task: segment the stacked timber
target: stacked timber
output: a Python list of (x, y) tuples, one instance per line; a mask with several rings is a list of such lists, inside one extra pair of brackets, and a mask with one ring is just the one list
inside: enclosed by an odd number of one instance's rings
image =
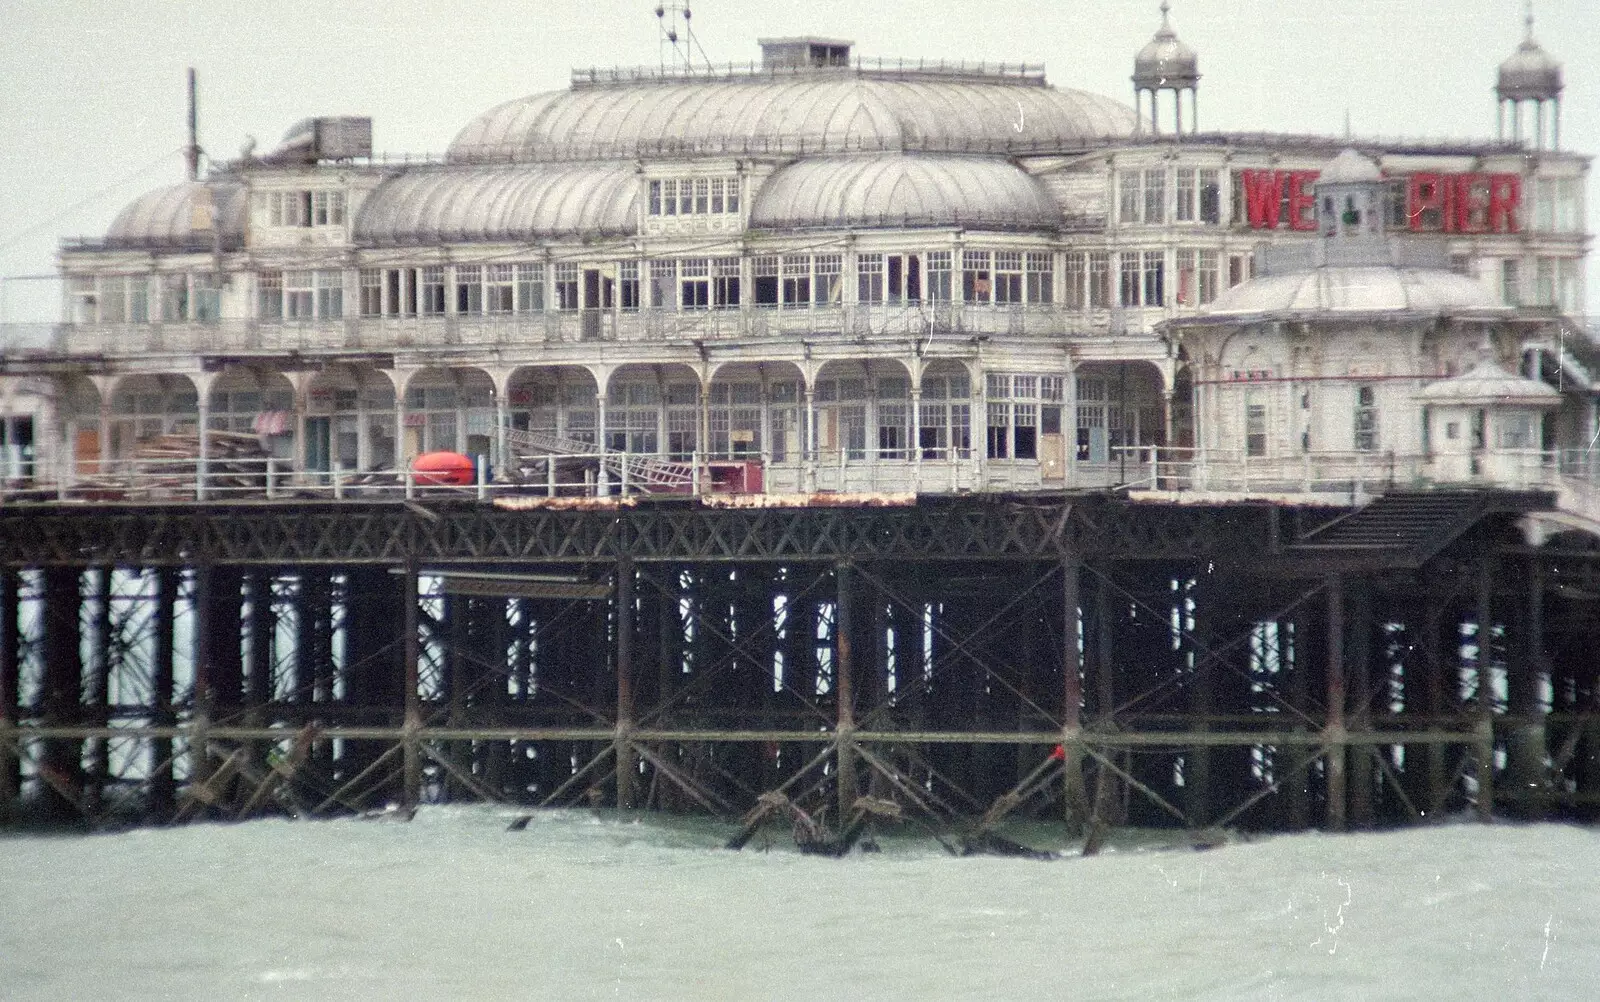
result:
[[(200, 436), (195, 433), (172, 433), (142, 440), (136, 444), (132, 455), (130, 488), (137, 492), (149, 492), (156, 495), (192, 494), (195, 487), (201, 450)], [(260, 493), (266, 490), (268, 453), (256, 435), (210, 430), (206, 436), (207, 493)]]

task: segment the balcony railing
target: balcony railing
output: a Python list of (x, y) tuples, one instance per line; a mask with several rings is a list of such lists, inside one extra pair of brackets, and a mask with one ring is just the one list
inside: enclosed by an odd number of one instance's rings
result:
[(902, 336), (933, 337), (1004, 336), (1030, 338), (1145, 336), (1149, 324), (1163, 315), (1161, 309), (1087, 312), (1053, 305), (971, 305), (967, 304), (851, 305), (794, 309), (758, 307), (696, 310), (582, 310), (541, 313), (348, 318), (310, 322), (267, 322), (228, 320), (208, 323), (0, 325), (0, 354), (15, 355), (36, 352), (58, 355), (119, 356), (178, 354), (420, 349), (463, 346), (503, 347), (541, 343), (696, 341), (846, 337)]

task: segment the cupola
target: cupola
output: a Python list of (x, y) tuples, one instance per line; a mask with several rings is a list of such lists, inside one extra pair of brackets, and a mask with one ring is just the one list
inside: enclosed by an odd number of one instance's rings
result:
[[(1514, 53), (1499, 66), (1496, 88), (1497, 104), (1497, 130), (1500, 138), (1520, 141), (1526, 138), (1532, 140), (1536, 149), (1544, 149), (1546, 145), (1545, 104), (1551, 105), (1548, 141), (1550, 150), (1559, 148), (1560, 112), (1560, 96), (1564, 87), (1561, 64), (1547, 54), (1533, 37), (1533, 16), (1530, 4), (1525, 20), (1525, 37)], [(1532, 104), (1532, 120), (1525, 135), (1523, 118), (1524, 106)], [(1507, 106), (1511, 110), (1509, 138), (1507, 134)]]
[(1172, 131), (1178, 135), (1184, 133), (1183, 94), (1186, 90), (1190, 96), (1190, 133), (1197, 131), (1197, 88), (1200, 77), (1197, 53), (1180, 40), (1170, 26), (1169, 15), (1170, 7), (1167, 0), (1162, 0), (1160, 7), (1162, 23), (1152, 39), (1137, 54), (1132, 79), (1135, 88), (1136, 106), (1142, 120), (1144, 95), (1149, 93), (1149, 122), (1151, 133), (1161, 134), (1160, 93), (1171, 90), (1173, 96)]

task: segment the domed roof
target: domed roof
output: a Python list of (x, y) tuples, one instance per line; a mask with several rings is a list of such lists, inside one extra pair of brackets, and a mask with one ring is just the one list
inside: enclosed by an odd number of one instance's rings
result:
[(1562, 67), (1546, 53), (1532, 37), (1533, 19), (1530, 11), (1526, 21), (1526, 36), (1512, 56), (1500, 64), (1496, 90), (1500, 100), (1552, 100), (1558, 97), (1563, 89)]
[(456, 241), (513, 241), (561, 235), (629, 235), (637, 232), (638, 178), (631, 164), (610, 163), (575, 165), (517, 165), (413, 169), (386, 180), (367, 198), (355, 220), (352, 238), (358, 243), (381, 245), (427, 244)]
[(1408, 312), (1430, 314), (1487, 313), (1502, 314), (1508, 311), (1480, 282), (1453, 272), (1435, 269), (1372, 265), (1360, 266), (1319, 267), (1253, 279), (1224, 292), (1206, 309), (1205, 318), (1258, 316), (1306, 319), (1341, 315)]
[(1472, 406), (1491, 405), (1533, 407), (1552, 407), (1560, 405), (1561, 394), (1554, 388), (1542, 382), (1514, 375), (1505, 371), (1494, 359), (1486, 359), (1464, 374), (1436, 381), (1423, 388), (1416, 396), (1427, 403)]
[(237, 247), (242, 240), (244, 231), (245, 201), (243, 186), (231, 183), (190, 181), (149, 192), (134, 200), (116, 216), (106, 234), (105, 245), (118, 248), (210, 249), (217, 241), (219, 228), (221, 241), (225, 247)]
[(1345, 149), (1321, 170), (1316, 181), (1317, 185), (1330, 184), (1345, 184), (1383, 182), (1383, 177), (1381, 171), (1376, 162), (1353, 149)]
[(1002, 158), (929, 154), (869, 154), (803, 160), (778, 170), (759, 188), (751, 207), (750, 227), (762, 229), (823, 228), (857, 226), (962, 226), (990, 229), (1055, 229), (1060, 225), (1061, 211), (1039, 182), (1009, 161)]
[(1161, 4), (1162, 24), (1150, 42), (1145, 45), (1136, 56), (1133, 80), (1137, 88), (1162, 89), (1175, 89), (1195, 86), (1200, 77), (1196, 52), (1180, 41), (1171, 28), (1168, 20), (1169, 4), (1164, 0)]
[(447, 157), (455, 163), (629, 158), (689, 154), (816, 154), (910, 150), (962, 153), (1074, 148), (1101, 138), (1126, 136), (1134, 130), (1135, 113), (1122, 103), (1091, 93), (1044, 86), (1039, 78), (831, 69), (694, 79), (646, 79), (588, 84), (514, 100), (487, 111), (467, 125), (452, 142)]

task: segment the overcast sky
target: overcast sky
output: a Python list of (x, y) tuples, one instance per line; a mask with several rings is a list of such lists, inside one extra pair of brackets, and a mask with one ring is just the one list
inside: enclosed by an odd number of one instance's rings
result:
[[(457, 0), (439, 4), (302, 0), (210, 2), (79, 0), (7, 0), (0, 22), (0, 273), (6, 319), (53, 319), (59, 307), (54, 284), (13, 277), (51, 273), (59, 237), (101, 234), (119, 209), (140, 192), (183, 179), (184, 67), (195, 66), (200, 76), (201, 143), (217, 160), (234, 158), (248, 135), (269, 150), (293, 122), (312, 115), (371, 115), (378, 150), (440, 153), (469, 118), (498, 103), (533, 92), (566, 87), (571, 67), (655, 64), (660, 56), (653, 0)], [(1342, 133), (1347, 111), (1357, 136), (1492, 137), (1495, 68), (1522, 39), (1523, 0), (1173, 0), (1173, 28), (1201, 57), (1201, 128)], [(755, 59), (759, 36), (811, 33), (853, 39), (862, 55), (1043, 62), (1052, 83), (1130, 99), (1132, 58), (1159, 25), (1158, 0), (1017, 0), (1008, 3), (890, 0), (862, 3), (753, 0), (699, 0), (694, 9), (694, 31), (713, 62)], [(1596, 0), (1540, 0), (1535, 37), (1566, 67), (1562, 146), (1600, 154), (1600, 15)], [(1600, 268), (1590, 262), (1589, 312), (1600, 315)], [(1589, 231), (1600, 230), (1600, 199), (1589, 185)]]

